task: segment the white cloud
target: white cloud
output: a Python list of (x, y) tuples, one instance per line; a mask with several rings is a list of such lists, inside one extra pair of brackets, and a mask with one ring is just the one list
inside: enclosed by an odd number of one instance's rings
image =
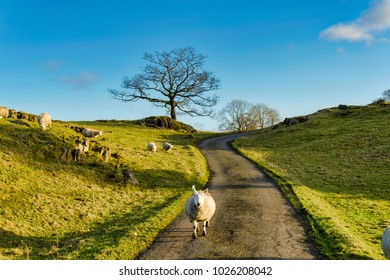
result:
[[(369, 9), (363, 12), (360, 17), (355, 20), (351, 22), (335, 24), (320, 32), (320, 38), (330, 40), (345, 40), (354, 42), (361, 41), (370, 42), (376, 39), (377, 34), (386, 30), (390, 29), (390, 0), (385, 0), (381, 1), (372, 2)], [(380, 39), (383, 41), (383, 38)]]
[(57, 80), (64, 84), (69, 85), (71, 86), (73, 90), (90, 90), (92, 85), (96, 83), (100, 80), (99, 76), (94, 73), (90, 72), (84, 72), (76, 76), (64, 76), (56, 78), (56, 80)]
[(342, 23), (340, 24), (334, 25), (326, 29), (320, 33), (320, 37), (324, 39), (335, 40), (361, 41), (369, 41), (373, 39), (371, 34), (368, 33), (361, 29), (362, 28), (353, 23), (347, 24)]

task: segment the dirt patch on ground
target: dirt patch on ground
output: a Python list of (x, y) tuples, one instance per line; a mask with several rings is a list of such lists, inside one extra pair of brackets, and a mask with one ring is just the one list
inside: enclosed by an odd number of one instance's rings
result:
[(275, 184), (257, 167), (250, 161), (232, 150), (229, 143), (243, 134), (237, 134), (218, 137), (206, 140), (200, 145), (200, 149), (207, 159), (211, 173), (211, 177), (208, 186), (217, 206), (215, 216), (211, 219), (206, 238), (199, 235), (198, 239), (191, 239), (192, 225), (183, 213), (169, 226), (161, 232), (151, 247), (141, 254), (137, 259), (148, 259), (155, 260), (166, 259), (170, 260), (179, 259), (318, 259), (319, 255), (311, 241), (299, 216)]

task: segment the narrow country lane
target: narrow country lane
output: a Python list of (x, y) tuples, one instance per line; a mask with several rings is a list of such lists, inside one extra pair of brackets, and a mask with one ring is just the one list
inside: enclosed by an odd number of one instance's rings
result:
[(317, 259), (319, 256), (309, 238), (296, 212), (290, 205), (275, 183), (265, 176), (251, 161), (231, 150), (229, 143), (243, 134), (234, 134), (208, 139), (201, 143), (200, 148), (207, 160), (211, 174), (208, 184), (210, 191), (216, 202), (217, 208), (215, 215), (211, 220), (206, 237), (200, 236), (195, 240), (191, 239), (192, 226), (183, 212), (173, 223), (161, 232), (152, 246), (140, 255), (137, 259), (150, 259), (155, 260), (166, 259), (170, 260), (195, 259)]

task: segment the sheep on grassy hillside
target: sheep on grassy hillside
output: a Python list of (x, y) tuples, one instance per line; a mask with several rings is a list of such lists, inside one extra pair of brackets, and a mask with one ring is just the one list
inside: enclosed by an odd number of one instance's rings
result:
[(45, 113), (41, 113), (38, 117), (38, 122), (41, 128), (44, 130), (49, 126), (51, 130), (51, 117), (48, 113), (44, 112)]
[(192, 235), (193, 239), (197, 239), (198, 223), (203, 221), (203, 226), (202, 235), (206, 236), (206, 227), (208, 227), (210, 219), (212, 218), (214, 214), (216, 209), (216, 205), (214, 200), (208, 191), (208, 187), (202, 191), (196, 191), (195, 186), (192, 186), (193, 193), (190, 198), (186, 201), (185, 208), (185, 212), (190, 222), (193, 223), (193, 233)]
[(173, 147), (170, 143), (164, 142), (162, 145), (163, 150), (166, 151), (170, 151), (172, 148)]
[(384, 255), (387, 259), (390, 259), (390, 227), (386, 227), (388, 228), (384, 231), (382, 238), (381, 247), (383, 251)]
[(102, 132), (99, 130), (95, 130), (87, 128), (83, 128), (81, 132), (82, 133), (84, 137), (95, 138), (99, 137), (97, 136), (102, 136)]
[(8, 108), (4, 106), (0, 106), (0, 119), (3, 118), (8, 118), (9, 114), (9, 110)]
[(154, 154), (155, 153), (156, 153), (157, 148), (156, 144), (151, 142), (152, 143), (148, 143), (147, 146), (148, 151)]

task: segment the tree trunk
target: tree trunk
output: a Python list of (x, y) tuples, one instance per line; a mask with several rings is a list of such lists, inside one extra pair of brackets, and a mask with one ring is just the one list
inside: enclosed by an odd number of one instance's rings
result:
[(176, 105), (174, 101), (172, 100), (171, 99), (170, 106), (171, 107), (170, 110), (171, 119), (175, 120), (177, 119), (176, 114)]

